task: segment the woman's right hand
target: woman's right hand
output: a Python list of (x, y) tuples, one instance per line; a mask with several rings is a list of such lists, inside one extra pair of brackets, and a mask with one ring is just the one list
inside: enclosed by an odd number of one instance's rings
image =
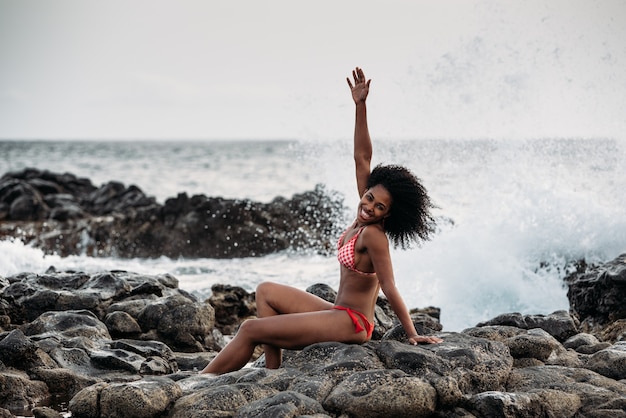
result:
[(435, 344), (443, 342), (443, 339), (440, 338), (435, 336), (423, 336), (417, 335), (409, 338), (409, 343), (413, 345), (417, 345), (421, 343), (431, 344)]
[(366, 80), (362, 69), (358, 67), (352, 71), (352, 75), (354, 79), (354, 86), (348, 76), (347, 81), (352, 93), (353, 99), (356, 105), (361, 102), (365, 102), (369, 91), (369, 87), (371, 80)]

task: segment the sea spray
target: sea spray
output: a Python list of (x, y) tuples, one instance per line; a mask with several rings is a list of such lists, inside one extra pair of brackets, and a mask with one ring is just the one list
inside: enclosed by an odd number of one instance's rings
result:
[[(440, 232), (430, 241), (408, 251), (392, 250), (396, 281), (409, 307), (439, 306), (442, 310), (442, 323), (445, 330), (459, 330), (502, 313), (516, 311), (532, 314), (546, 314), (569, 307), (562, 279), (581, 260), (591, 263), (609, 260), (626, 251), (626, 222), (623, 209), (626, 205), (626, 144), (614, 139), (470, 140), (434, 139), (410, 141), (375, 140), (374, 163), (396, 163), (406, 165), (421, 178), (438, 208), (434, 214), (440, 221)], [(11, 144), (0, 142), (0, 162), (6, 172), (28, 166), (72, 173), (89, 178), (97, 185), (113, 179), (136, 185), (160, 201), (183, 192), (267, 201), (278, 195), (288, 197), (322, 184), (345, 197), (346, 211), (343, 219), (346, 225), (354, 219), (358, 202), (350, 141), (322, 142), (215, 143), (189, 142), (139, 143), (75, 143), (58, 141)], [(275, 254), (256, 258), (223, 260), (201, 259), (125, 259), (76, 256), (64, 258), (46, 254), (17, 242), (0, 242), (0, 277), (23, 271), (42, 273), (52, 264), (58, 269), (94, 271), (120, 269), (149, 274), (171, 273), (179, 279), (181, 287), (205, 298), (215, 282), (241, 286), (251, 292), (263, 280), (273, 280), (303, 288), (321, 282), (337, 288), (339, 275), (336, 259), (304, 252)]]
[[(447, 330), (458, 330), (502, 313), (516, 311), (532, 314), (545, 314), (561, 309), (569, 309), (563, 278), (581, 260), (591, 263), (611, 259), (626, 250), (626, 220), (623, 215), (626, 199), (622, 191), (626, 183), (624, 169), (624, 145), (615, 140), (546, 139), (521, 141), (487, 140), (463, 141), (432, 140), (384, 144), (376, 161), (402, 164), (412, 169), (423, 181), (439, 209), (435, 211), (443, 223), (440, 233), (430, 241), (410, 251), (394, 251), (393, 256), (397, 283), (410, 306), (434, 305), (442, 308), (442, 322)], [(328, 159), (327, 168), (341, 166), (336, 155), (346, 156), (349, 151), (345, 145), (332, 144), (327, 152), (316, 143), (311, 145), (320, 165)], [(325, 181), (351, 195), (354, 210), (357, 199), (353, 181), (345, 178), (346, 167), (338, 167)], [(335, 176), (337, 170), (344, 175)]]

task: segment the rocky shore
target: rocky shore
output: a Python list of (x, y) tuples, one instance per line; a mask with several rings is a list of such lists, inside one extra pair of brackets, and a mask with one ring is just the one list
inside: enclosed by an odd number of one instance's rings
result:
[(295, 195), (290, 199), (278, 197), (269, 203), (195, 195), (190, 197), (184, 192), (160, 204), (135, 185), (127, 186), (119, 182), (110, 182), (97, 187), (88, 179), (80, 178), (70, 173), (55, 173), (31, 168), (4, 174), (0, 179), (0, 238), (15, 238), (46, 251), (64, 256), (82, 254), (95, 257), (106, 256), (129, 258), (185, 257), (224, 258), (261, 256), (288, 249), (297, 250), (309, 249), (322, 253), (328, 253), (334, 250), (333, 242), (341, 231), (337, 220), (342, 219), (344, 214), (343, 198), (318, 186), (315, 190)]
[[(238, 323), (255, 315), (254, 295), (239, 288), (224, 285), (214, 286), (211, 298), (202, 302), (179, 288), (176, 278), (169, 275), (147, 276), (124, 271), (109, 271), (95, 274), (49, 271), (44, 274), (23, 273), (0, 279), (0, 416), (22, 415), (31, 410), (36, 417), (58, 417), (60, 413), (42, 405), (67, 401), (72, 418), (134, 417), (416, 417), (625, 417), (626, 409), (626, 322), (620, 315), (626, 295), (626, 254), (607, 264), (567, 276), (572, 312), (561, 311), (546, 315), (505, 314), (461, 332), (444, 332), (435, 307), (412, 312), (418, 331), (440, 335), (445, 342), (435, 345), (410, 346), (383, 297), (378, 300), (374, 340), (362, 345), (319, 343), (298, 351), (286, 351), (284, 365), (276, 370), (264, 369), (262, 355), (248, 368), (220, 376), (206, 376), (197, 374), (226, 342), (223, 335), (235, 332)], [(335, 291), (320, 283), (307, 290), (332, 301)]]
[[(197, 374), (224, 346), (242, 321), (256, 316), (255, 295), (226, 284), (213, 286), (210, 299), (201, 300), (179, 288), (177, 277), (168, 274), (148, 275), (116, 270), (91, 273), (50, 269), (42, 274), (26, 272), (0, 278), (0, 418), (21, 415), (56, 417), (71, 414), (72, 418), (139, 417), (179, 418), (210, 417), (432, 417), (566, 417), (581, 418), (626, 417), (626, 253), (600, 266), (580, 265), (578, 271), (564, 278), (571, 309), (540, 316), (506, 313), (460, 332), (447, 332), (435, 306), (411, 311), (418, 332), (442, 336), (442, 344), (413, 346), (406, 343), (405, 334), (384, 297), (379, 298), (376, 310), (376, 328), (371, 342), (360, 345), (325, 343), (311, 345), (300, 351), (286, 351), (282, 368), (265, 370), (260, 352), (246, 369), (219, 376)], [(72, 175), (26, 170), (0, 178), (0, 237), (20, 238), (49, 252), (146, 257), (164, 254), (210, 257), (255, 256), (296, 246), (328, 249), (336, 232), (332, 219), (342, 212), (342, 201), (321, 189), (266, 204), (181, 195), (160, 205), (137, 189), (112, 182), (99, 188)], [(277, 237), (299, 222), (311, 222), (317, 204), (329, 212), (288, 239)], [(216, 242), (205, 250), (192, 236), (206, 225)], [(333, 301), (336, 291), (321, 283), (306, 290)], [(246, 249), (233, 244), (249, 239), (255, 243)]]

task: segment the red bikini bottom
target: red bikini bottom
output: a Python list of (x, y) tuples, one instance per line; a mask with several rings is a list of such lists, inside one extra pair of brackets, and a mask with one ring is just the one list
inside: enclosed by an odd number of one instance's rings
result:
[[(365, 330), (367, 331), (367, 337), (370, 338), (373, 332), (375, 325), (370, 323), (365, 315), (358, 311), (345, 307), (336, 305), (332, 309), (342, 310), (347, 312), (355, 326), (355, 332), (358, 333)], [(360, 318), (362, 321), (366, 328), (363, 328), (358, 319)]]

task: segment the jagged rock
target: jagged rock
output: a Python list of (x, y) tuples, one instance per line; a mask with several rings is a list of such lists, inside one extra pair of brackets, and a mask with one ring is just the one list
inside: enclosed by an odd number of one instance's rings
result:
[(37, 365), (39, 359), (36, 354), (38, 349), (37, 345), (27, 338), (21, 330), (16, 329), (4, 336), (0, 342), (0, 360), (4, 365), (12, 367), (18, 366), (26, 366)]
[[(323, 370), (326, 373), (342, 373), (345, 371), (359, 371), (373, 369), (381, 369), (385, 367), (376, 353), (367, 348), (367, 344), (361, 345), (353, 345), (330, 342), (314, 344), (306, 347), (302, 350), (289, 353), (287, 350), (284, 355), (284, 363), (285, 367), (295, 368), (309, 374), (314, 375)], [(332, 368), (327, 368), (329, 363), (333, 364)]]
[(8, 410), (4, 408), (0, 408), (0, 418), (14, 418), (15, 416)]
[(7, 305), (5, 309), (14, 323), (27, 323), (23, 330), (29, 335), (39, 335), (39, 339), (46, 338), (45, 331), (61, 333), (65, 339), (80, 336), (98, 339), (129, 337), (161, 340), (180, 351), (198, 351), (223, 346), (218, 334), (214, 334), (214, 310), (209, 304), (198, 302), (194, 297), (178, 288), (178, 281), (171, 275), (146, 276), (122, 271), (112, 271), (90, 275), (79, 272), (49, 272), (43, 275), (24, 273), (7, 278), (9, 285), (0, 290), (0, 301)]
[(298, 392), (286, 391), (282, 391), (273, 396), (268, 397), (251, 402), (239, 409), (235, 415), (236, 418), (258, 418), (265, 417), (269, 418), (276, 417), (293, 418), (301, 416), (310, 416), (316, 414), (323, 414), (325, 411), (320, 403)]
[(626, 306), (623, 302), (626, 298), (626, 254), (622, 254), (617, 258), (602, 265), (589, 267), (583, 271), (578, 271), (568, 276), (564, 279), (568, 286), (568, 297), (571, 309), (579, 318), (585, 330), (596, 331), (601, 327), (618, 320), (626, 318)]
[(42, 401), (50, 397), (50, 393), (47, 386), (44, 382), (29, 379), (28, 375), (23, 371), (8, 369), (0, 372), (0, 405), (9, 410), (23, 410), (32, 407), (37, 403)]
[(211, 295), (208, 301), (215, 311), (215, 325), (223, 334), (234, 334), (236, 329), (242, 321), (248, 318), (256, 316), (256, 306), (254, 293), (251, 294), (241, 287), (228, 285), (216, 284), (211, 287)]
[[(426, 314), (420, 313), (414, 313), (410, 315), (417, 332), (421, 335), (432, 335), (444, 329), (437, 319)], [(392, 324), (387, 326), (381, 325), (382, 321), (378, 321), (379, 317), (377, 316), (376, 326), (381, 328), (379, 334), (384, 331), (384, 334), (379, 338), (374, 338), (374, 333), (371, 339), (392, 340), (406, 341), (408, 338), (404, 329), (394, 316), (395, 321), (385, 315), (386, 320)]]
[(591, 355), (586, 364), (586, 368), (593, 371), (616, 380), (626, 379), (626, 342), (618, 342), (610, 347), (601, 350)]
[(472, 396), (470, 403), (479, 416), (490, 417), (550, 417), (550, 416), (566, 418), (574, 416), (580, 407), (580, 398), (576, 395), (560, 391), (550, 390), (543, 390), (524, 393), (512, 393), (493, 391), (485, 392)]
[[(617, 320), (601, 326), (599, 330), (597, 325), (593, 328), (597, 330), (598, 337), (603, 341), (613, 341), (611, 342), (626, 340), (626, 319), (619, 319)], [(588, 326), (589, 322), (584, 325)]]
[(57, 411), (51, 408), (47, 407), (35, 407), (37, 408), (33, 408), (32, 412), (34, 417), (37, 418), (63, 418), (63, 415)]
[[(507, 391), (511, 393), (520, 393), (535, 392), (545, 390), (555, 390), (577, 396), (580, 400), (580, 406), (577, 412), (580, 416), (585, 416), (599, 409), (615, 409), (610, 405), (626, 405), (626, 385), (583, 368), (571, 368), (559, 366), (536, 366), (538, 367), (516, 368), (511, 371), (507, 384)], [(560, 416), (558, 413), (552, 416)]]
[(393, 341), (385, 341), (377, 346), (377, 352), (388, 368), (397, 368), (411, 374), (428, 378), (438, 379), (442, 376), (450, 376), (456, 379), (459, 387), (464, 393), (470, 393), (496, 389), (503, 387), (513, 362), (506, 345), (500, 342), (477, 338), (459, 333), (445, 333), (440, 335), (445, 339), (445, 344), (415, 346)]
[[(620, 417), (626, 409), (626, 345), (622, 342), (602, 341), (602, 333), (582, 333), (578, 331), (561, 341), (577, 329), (575, 319), (563, 311), (548, 315), (505, 314), (485, 324), (456, 333), (441, 332), (436, 309), (413, 312), (412, 317), (420, 333), (435, 333), (445, 340), (441, 344), (413, 346), (406, 343), (406, 336), (383, 297), (379, 299), (376, 309), (392, 323), (382, 338), (358, 345), (329, 342), (314, 344), (299, 351), (285, 350), (282, 368), (274, 370), (262, 369), (263, 359), (242, 370), (214, 377), (196, 374), (214, 357), (206, 341), (220, 337), (210, 303), (200, 303), (192, 296), (178, 289), (178, 281), (171, 275), (147, 276), (115, 271), (96, 274), (57, 272), (51, 269), (43, 275), (22, 274), (0, 279), (0, 313), (9, 318), (3, 322), (14, 328), (0, 334), (0, 408), (29, 408), (53, 395), (73, 396), (69, 406), (73, 417), (98, 417), (126, 415), (155, 417), (248, 416), (324, 417), (339, 416), (411, 416), (437, 418), (499, 416)], [(31, 300), (28, 306), (57, 306), (64, 293), (102, 294), (89, 310), (46, 311), (30, 321), (23, 302)], [(226, 297), (215, 297), (234, 324), (253, 311), (253, 301), (249, 294), (224, 287)], [(115, 316), (136, 321), (142, 332), (130, 338), (116, 339), (105, 325), (116, 326)], [(65, 298), (80, 307), (90, 298)], [(174, 345), (197, 352), (173, 352)], [(39, 294), (38, 304), (29, 298)], [(321, 285), (316, 288), (332, 295)], [(45, 304), (45, 294), (53, 301)], [(606, 326), (616, 328), (617, 321)]]
[(105, 318), (105, 324), (110, 333), (114, 337), (130, 337), (139, 335), (141, 332), (141, 328), (135, 319), (127, 313), (122, 311), (115, 311), (108, 314)]
[(540, 329), (532, 329), (525, 332), (521, 333), (506, 340), (506, 343), (513, 358), (533, 358), (545, 363), (551, 356), (554, 356), (556, 351), (563, 350), (562, 346), (556, 339), (546, 332)]
[(55, 395), (70, 398), (74, 396), (79, 391), (100, 381), (100, 379), (79, 374), (68, 369), (62, 368), (54, 368), (39, 367), (29, 370), (29, 375), (30, 379), (45, 382), (49, 390), (51, 395)]
[(541, 328), (561, 342), (574, 335), (579, 332), (579, 322), (567, 312), (562, 310), (554, 312), (549, 315), (523, 315), (519, 313), (511, 313), (500, 315), (488, 321), (480, 323), (476, 326), (481, 327), (495, 325), (511, 326), (516, 328), (525, 329)]
[(72, 310), (63, 312), (47, 312), (42, 314), (35, 320), (24, 327), (26, 335), (37, 335), (39, 339), (47, 337), (56, 334), (66, 338), (81, 337), (95, 340), (111, 338), (105, 325), (91, 312), (87, 310)]
[(170, 418), (201, 418), (210, 416), (215, 417), (221, 417), (234, 416), (237, 411), (248, 404), (255, 401), (276, 395), (279, 392), (264, 385), (252, 383), (236, 383), (228, 385), (220, 385), (206, 388), (184, 396), (177, 400), (168, 416)]
[(337, 292), (331, 287), (326, 284), (322, 283), (317, 283), (307, 287), (306, 291), (319, 297), (331, 303), (334, 303), (337, 295)]
[(46, 253), (56, 253), (64, 256), (83, 253), (93, 256), (142, 257), (200, 257), (225, 258), (259, 256), (287, 249), (304, 249), (327, 253), (334, 250), (333, 240), (340, 231), (338, 222), (344, 213), (343, 199), (339, 194), (326, 191), (321, 185), (314, 190), (295, 195), (289, 200), (279, 197), (268, 203), (199, 195), (190, 197), (183, 193), (168, 199), (162, 205), (146, 195), (135, 185), (126, 186), (119, 182), (110, 182), (99, 187), (93, 186), (89, 180), (76, 178), (73, 174), (60, 174), (30, 169), (18, 172), (6, 173), (0, 180), (0, 220), (4, 222), (0, 230), (0, 237), (11, 236), (43, 249)]
[(100, 383), (85, 389), (78, 393), (70, 402), (69, 407), (73, 417), (83, 418), (116, 417), (127, 417), (148, 418), (162, 415), (169, 408), (172, 403), (182, 395), (180, 388), (176, 383), (166, 378), (150, 377), (136, 382), (114, 384)]
[(202, 344), (205, 336), (210, 335), (215, 322), (214, 311), (210, 305), (196, 302), (181, 295), (172, 295), (158, 300), (146, 306), (139, 314), (137, 321), (144, 332), (150, 329), (155, 329), (160, 338), (171, 347), (180, 351), (202, 351)]
[(398, 370), (367, 370), (352, 374), (335, 387), (325, 400), (324, 407), (330, 411), (364, 418), (385, 416), (406, 417), (427, 416), (434, 412), (437, 400), (436, 390), (426, 381), (419, 377), (412, 376)]

